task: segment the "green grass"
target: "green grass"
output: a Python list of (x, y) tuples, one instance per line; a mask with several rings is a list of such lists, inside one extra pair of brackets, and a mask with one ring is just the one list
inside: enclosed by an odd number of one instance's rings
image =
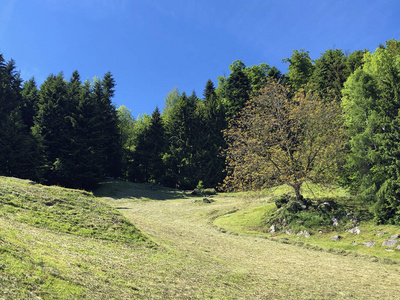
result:
[[(303, 246), (307, 244), (329, 251), (333, 251), (344, 254), (351, 252), (355, 255), (364, 255), (373, 259), (377, 257), (384, 261), (396, 262), (400, 264), (400, 250), (395, 247), (388, 247), (382, 246), (383, 242), (387, 240), (388, 237), (400, 232), (399, 226), (384, 225), (377, 225), (370, 219), (363, 217), (366, 213), (362, 211), (357, 212), (362, 215), (359, 227), (361, 234), (354, 234), (346, 231), (351, 228), (349, 221), (345, 218), (339, 219), (339, 226), (333, 226), (330, 217), (332, 215), (339, 215), (339, 212), (329, 212), (328, 217), (308, 211), (302, 211), (292, 216), (294, 224), (299, 223), (292, 227), (292, 234), (288, 234), (284, 232), (267, 233), (269, 228), (265, 223), (277, 210), (274, 201), (278, 196), (290, 192), (290, 189), (285, 186), (275, 188), (260, 192), (244, 193), (234, 193), (234, 197), (244, 197), (249, 204), (244, 206), (236, 211), (220, 216), (214, 220), (214, 224), (219, 227), (229, 231), (243, 234), (262, 235), (267, 237), (285, 242), (289, 242)], [(312, 191), (303, 190), (304, 195), (314, 200), (321, 200), (327, 197), (338, 200), (340, 204), (349, 211), (363, 210), (354, 206), (346, 190), (335, 187), (326, 187), (315, 185), (311, 185)], [(312, 235), (308, 238), (295, 234), (303, 230), (307, 230)], [(362, 242), (374, 241), (375, 245), (371, 247), (367, 247)], [(340, 235), (341, 239), (337, 241), (332, 240), (333, 235)], [(387, 232), (383, 235), (376, 235), (381, 232)], [(264, 198), (264, 202), (259, 200)]]
[[(215, 201), (210, 204), (203, 203), (202, 197), (194, 197), (179, 191), (158, 187), (151, 189), (147, 185), (108, 180), (93, 194), (86, 192), (32, 184), (28, 181), (0, 177), (0, 212), (0, 299), (254, 299), (394, 299), (400, 296), (397, 285), (400, 280), (400, 265), (378, 263), (385, 258), (358, 255), (338, 255), (339, 250), (329, 253), (309, 244), (304, 238), (290, 240), (261, 233), (262, 219), (274, 210), (273, 201), (275, 196), (263, 191), (254, 197), (249, 194), (222, 194), (211, 197)], [(243, 229), (242, 234), (219, 230), (212, 222), (229, 221), (238, 230)], [(136, 233), (149, 238), (130, 239), (136, 236), (113, 223), (111, 215), (124, 221)], [(96, 236), (81, 230), (65, 230), (77, 222), (82, 221), (81, 229), (85, 229), (88, 224), (94, 224), (98, 228)], [(386, 231), (391, 231), (391, 227), (381, 227)], [(362, 234), (368, 234), (365, 229)]]
[(12, 178), (0, 177), (0, 215), (4, 217), (13, 219), (26, 224), (51, 230), (102, 239), (130, 243), (145, 242), (149, 239), (144, 235), (116, 209), (110, 207), (102, 201), (96, 198), (90, 193), (85, 191), (68, 189), (52, 186), (45, 186), (28, 181)]

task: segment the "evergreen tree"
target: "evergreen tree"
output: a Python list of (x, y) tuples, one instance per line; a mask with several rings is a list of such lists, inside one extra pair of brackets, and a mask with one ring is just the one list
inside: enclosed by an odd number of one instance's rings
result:
[(225, 97), (227, 101), (227, 119), (230, 120), (236, 115), (249, 99), (249, 94), (251, 91), (251, 83), (244, 70), (246, 66), (239, 60), (234, 61), (230, 67), (231, 73), (226, 80), (225, 93)]
[(169, 123), (167, 123), (167, 128), (169, 143), (169, 148), (163, 158), (166, 168), (166, 183), (171, 186), (175, 186), (177, 184), (182, 187), (188, 188), (192, 188), (196, 186), (199, 180), (196, 176), (195, 153), (195, 144), (199, 139), (199, 132), (198, 119), (196, 115), (196, 103), (193, 96), (188, 98), (184, 91), (175, 106), (171, 114)]
[(25, 178), (30, 178), (36, 180), (40, 177), (37, 171), (37, 158), (35, 149), (36, 147), (35, 141), (32, 136), (22, 117), (21, 108), (23, 105), (23, 100), (21, 94), (21, 85), (22, 81), (15, 69), (15, 64), (13, 60), (6, 62), (0, 53), (0, 174)]
[(347, 66), (347, 58), (341, 50), (337, 49), (329, 49), (318, 59), (315, 62), (314, 72), (310, 81), (316, 84), (317, 89), (322, 97), (326, 97), (330, 92), (331, 89), (336, 96), (337, 101), (341, 98), (341, 92), (344, 83), (347, 79), (350, 74), (349, 70)]
[(201, 138), (201, 148), (202, 152), (200, 164), (202, 166), (200, 176), (199, 175), (205, 186), (215, 187), (217, 185), (223, 180), (223, 171), (225, 167), (225, 163), (224, 159), (220, 153), (225, 147), (225, 142), (223, 138), (223, 131), (227, 126), (224, 107), (221, 100), (217, 95), (211, 80), (209, 80), (206, 85), (204, 92), (204, 99), (202, 117), (204, 126), (202, 126), (203, 130)]
[(29, 79), (31, 80), (25, 82), (23, 86), (23, 88), (21, 92), (22, 98), (23, 100), (21, 108), (22, 118), (24, 123), (30, 131), (30, 128), (34, 126), (34, 116), (35, 118), (37, 112), (38, 92), (37, 86), (34, 78)]
[(343, 91), (343, 110), (350, 140), (350, 152), (347, 159), (346, 174), (348, 181), (353, 189), (364, 202), (370, 207), (378, 223), (400, 224), (400, 151), (400, 93), (400, 41), (391, 40), (386, 43), (386, 48), (379, 47), (374, 54), (367, 53), (363, 56), (365, 61), (363, 68), (359, 68), (348, 78)]
[(87, 80), (80, 88), (79, 99), (77, 106), (77, 111), (74, 144), (75, 146), (74, 155), (77, 159), (75, 169), (75, 187), (92, 188), (96, 186), (100, 180), (104, 178), (105, 174), (103, 156), (99, 142), (102, 137), (102, 127), (101, 120), (97, 114), (97, 104), (98, 104), (92, 94), (93, 92), (90, 84)]
[(135, 177), (141, 181), (158, 183), (162, 181), (164, 174), (163, 162), (162, 158), (166, 149), (166, 140), (163, 122), (158, 108), (156, 108), (151, 117), (149, 126), (144, 129), (139, 135), (137, 139), (137, 144), (134, 151), (133, 157), (133, 161), (136, 170)]
[(114, 90), (115, 82), (110, 72), (105, 74), (102, 80), (96, 80), (94, 83), (92, 95), (96, 104), (96, 123), (95, 134), (97, 137), (97, 153), (105, 172), (105, 176), (117, 177), (120, 175), (122, 159), (121, 142), (120, 133), (118, 125), (118, 117), (116, 109), (112, 102), (112, 99), (114, 95)]
[(41, 145), (42, 155), (42, 165), (44, 172), (44, 176), (48, 183), (53, 184), (65, 184), (65, 178), (72, 176), (66, 174), (70, 172), (69, 150), (71, 149), (70, 143), (72, 136), (73, 117), (71, 116), (73, 105), (68, 101), (67, 92), (67, 85), (61, 73), (58, 76), (50, 75), (41, 86), (38, 95), (38, 110), (37, 115), (34, 121), (33, 133)]

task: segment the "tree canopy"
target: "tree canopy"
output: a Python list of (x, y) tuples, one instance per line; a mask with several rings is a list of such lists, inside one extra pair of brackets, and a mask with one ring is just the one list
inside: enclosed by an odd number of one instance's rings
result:
[(291, 99), (289, 88), (271, 79), (266, 86), (261, 90), (260, 95), (253, 97), (244, 108), (236, 119), (231, 121), (228, 128), (225, 132), (225, 138), (228, 145), (226, 152), (227, 166), (227, 176), (224, 182), (224, 187), (228, 190), (238, 190), (259, 189), (285, 183), (293, 188), (297, 199), (301, 199), (300, 186), (307, 181), (318, 182), (332, 180), (335, 175), (337, 159), (343, 148), (342, 124), (339, 115), (339, 108), (337, 103), (323, 101), (316, 93), (300, 91)]
[(378, 48), (374, 54), (370, 53), (365, 54), (363, 67), (358, 69), (348, 78), (343, 91), (343, 112), (349, 138), (349, 154), (347, 158), (346, 172), (345, 176), (348, 183), (358, 195), (359, 198), (368, 203), (378, 223), (387, 223), (400, 224), (400, 158), (400, 114), (400, 41), (391, 40), (386, 43), (386, 47)]

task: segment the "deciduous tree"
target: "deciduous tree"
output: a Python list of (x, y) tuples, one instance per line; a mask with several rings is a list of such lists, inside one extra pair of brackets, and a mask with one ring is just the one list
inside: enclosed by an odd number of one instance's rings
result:
[(322, 101), (315, 93), (299, 91), (294, 98), (289, 97), (289, 92), (288, 88), (271, 79), (258, 96), (252, 98), (236, 119), (231, 121), (228, 128), (225, 132), (225, 137), (228, 147), (226, 151), (227, 169), (227, 176), (223, 186), (228, 190), (238, 190), (257, 189), (285, 183), (292, 187), (298, 200), (302, 198), (300, 192), (301, 185), (307, 181), (319, 182), (330, 180), (335, 177), (335, 172), (338, 155), (342, 149), (343, 140), (342, 135), (342, 125), (339, 115), (339, 108), (337, 104)]

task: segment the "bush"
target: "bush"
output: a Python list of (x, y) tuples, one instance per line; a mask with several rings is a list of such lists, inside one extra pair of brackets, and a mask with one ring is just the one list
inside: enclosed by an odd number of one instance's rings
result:
[(291, 200), (291, 196), (288, 194), (284, 194), (275, 200), (275, 204), (278, 209), (282, 207), (282, 206), (286, 204)]

